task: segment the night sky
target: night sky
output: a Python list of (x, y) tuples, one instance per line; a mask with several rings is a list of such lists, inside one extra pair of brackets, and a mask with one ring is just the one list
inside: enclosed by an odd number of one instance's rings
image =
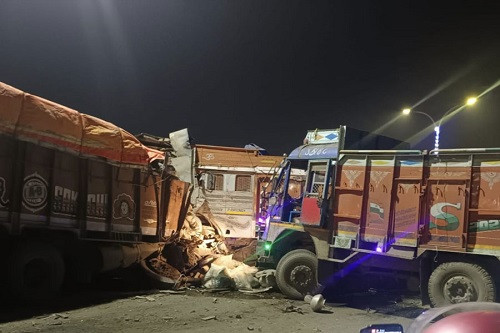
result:
[[(413, 147), (423, 149), (433, 147), (432, 133), (413, 136), (431, 124), (427, 117), (417, 114), (397, 118), (402, 108), (407, 106), (427, 113), (438, 121), (445, 112), (471, 95), (479, 95), (500, 80), (500, 1), (360, 1), (190, 0), (104, 1), (38, 0), (34, 1), (0, 0), (0, 81), (75, 109), (110, 121), (133, 133), (143, 132), (164, 136), (175, 130), (188, 127), (196, 143), (237, 146), (253, 142), (276, 154), (287, 153), (300, 144), (307, 129), (336, 127), (346, 125), (366, 130), (378, 130), (383, 134), (410, 141)], [(500, 146), (500, 86), (483, 96), (475, 106), (459, 113), (443, 126), (441, 148)]]

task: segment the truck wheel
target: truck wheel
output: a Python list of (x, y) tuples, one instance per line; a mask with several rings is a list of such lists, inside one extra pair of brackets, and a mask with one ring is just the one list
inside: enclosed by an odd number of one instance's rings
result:
[(46, 300), (55, 297), (59, 291), (64, 278), (64, 262), (58, 250), (50, 244), (33, 242), (27, 243), (20, 243), (13, 252), (11, 257), (9, 277), (10, 281), (10, 290), (13, 295), (23, 300)]
[(276, 269), (276, 281), (279, 288), (284, 295), (293, 299), (303, 299), (306, 294), (312, 292), (317, 286), (317, 273), (318, 261), (316, 256), (310, 251), (302, 249), (298, 249), (290, 252), (283, 256), (279, 262)]
[(439, 265), (432, 273), (429, 280), (428, 290), (431, 303), (435, 307), (458, 303), (479, 301), (480, 302), (494, 302), (496, 298), (496, 293), (494, 281), (487, 271), (479, 265), (461, 262), (450, 262)]

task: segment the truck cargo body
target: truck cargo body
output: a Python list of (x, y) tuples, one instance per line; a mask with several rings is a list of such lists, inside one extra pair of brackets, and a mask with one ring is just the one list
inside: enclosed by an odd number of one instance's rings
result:
[(6, 233), (17, 235), (25, 233), (27, 229), (50, 229), (70, 232), (78, 239), (97, 239), (137, 242), (138, 241), (159, 241), (162, 229), (158, 223), (161, 206), (166, 201), (158, 201), (162, 198), (160, 176), (147, 168), (123, 167), (95, 159), (89, 159), (0, 135), (0, 223)]
[(500, 171), (500, 149), (465, 149), (432, 151), (398, 150), (339, 150), (328, 158), (307, 160), (307, 180), (304, 199), (292, 209), (295, 224), (283, 214), (281, 221), (271, 221), (266, 234), (267, 248), (260, 260), (263, 263), (278, 265), (277, 277), (280, 287), (288, 296), (298, 298), (307, 291), (303, 282), (297, 280), (299, 270), (310, 281), (317, 279), (324, 285), (333, 285), (356, 270), (364, 272), (368, 277), (375, 272), (404, 279), (412, 290), (420, 285), (423, 301), (429, 301), (434, 305), (478, 300), (491, 301), (496, 299), (496, 281), (499, 277), (500, 233), (498, 227), (500, 216)]
[(196, 207), (207, 201), (225, 236), (232, 238), (256, 238), (256, 228), (260, 227), (259, 214), (261, 203), (261, 198), (260, 194), (278, 168), (284, 158), (279, 156), (260, 155), (257, 151), (243, 148), (199, 145), (194, 146), (195, 154), (195, 172), (198, 178), (202, 180), (193, 198)]
[(163, 167), (165, 157), (162, 152), (145, 147), (131, 134), (112, 124), (0, 83), (0, 249), (3, 253), (1, 264), (6, 268), (0, 279), (2, 289), (22, 299), (43, 299), (55, 296), (67, 276), (82, 282), (89, 282), (95, 274), (117, 268), (127, 267), (144, 259), (158, 248), (172, 232), (177, 231), (186, 212), (189, 186), (166, 172)]

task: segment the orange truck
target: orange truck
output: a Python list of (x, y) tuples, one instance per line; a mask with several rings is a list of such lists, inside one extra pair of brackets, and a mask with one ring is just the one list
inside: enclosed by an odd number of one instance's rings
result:
[(21, 298), (44, 299), (55, 295), (67, 276), (86, 283), (97, 273), (131, 265), (140, 261), (158, 249), (166, 235), (177, 229), (186, 212), (189, 184), (180, 181), (165, 172), (165, 153), (143, 146), (133, 135), (112, 124), (0, 83), (0, 246), (4, 271), (0, 278), (2, 289)]
[[(339, 129), (308, 131), (305, 144), (292, 152), (268, 200), (272, 206), (265, 234), (266, 242), (261, 250), (260, 264), (275, 265), (277, 282), (282, 292), (292, 298), (301, 298), (320, 286), (331, 287), (355, 271), (369, 279), (378, 274), (386, 274), (404, 280), (410, 289), (420, 290), (423, 302), (434, 306), (471, 301), (496, 301), (500, 271), (500, 149), (442, 149), (428, 152), (417, 150), (389, 150), (391, 142), (382, 137), (341, 126)], [(286, 187), (288, 168), (301, 166), (306, 170), (306, 185), (301, 200), (291, 200), (281, 190)]]

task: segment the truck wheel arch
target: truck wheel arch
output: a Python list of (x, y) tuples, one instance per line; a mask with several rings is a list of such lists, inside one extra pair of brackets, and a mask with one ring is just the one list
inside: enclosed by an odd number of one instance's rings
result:
[(316, 250), (315, 242), (311, 236), (305, 232), (301, 231), (292, 231), (288, 229), (281, 232), (275, 239), (271, 248), (270, 254), (274, 260), (277, 264), (283, 256), (292, 250), (301, 249), (307, 250), (315, 254), (317, 253)]

